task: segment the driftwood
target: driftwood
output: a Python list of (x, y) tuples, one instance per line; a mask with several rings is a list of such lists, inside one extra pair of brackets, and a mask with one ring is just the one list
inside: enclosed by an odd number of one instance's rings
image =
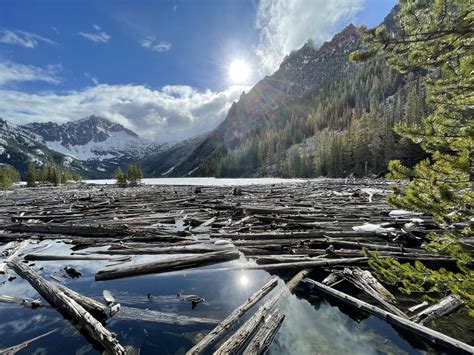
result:
[(286, 285), (286, 287), (281, 288), (276, 294), (262, 305), (256, 313), (248, 320), (230, 337), (214, 352), (214, 355), (227, 354), (233, 354), (239, 351), (255, 333), (260, 327), (276, 304), (289, 290), (290, 293), (309, 272), (309, 269), (304, 269), (294, 276)]
[(35, 254), (26, 254), (24, 257), (25, 260), (34, 261), (46, 261), (69, 260), (103, 260), (116, 262), (121, 261), (127, 261), (131, 260), (131, 256), (121, 257), (109, 257), (101, 255), (57, 255)]
[(15, 272), (31, 284), (49, 303), (74, 322), (80, 326), (82, 331), (91, 339), (103, 348), (108, 354), (125, 354), (125, 350), (119, 343), (113, 334), (109, 331), (78, 303), (69, 297), (56, 286), (44, 279), (23, 263), (16, 261), (11, 261), (8, 264)]
[(41, 300), (38, 300), (25, 297), (19, 297), (4, 295), (0, 295), (0, 302), (3, 303), (8, 303), (21, 305), (26, 307), (34, 309), (35, 308), (42, 307), (42, 305)]
[(345, 268), (340, 274), (342, 278), (348, 281), (381, 304), (384, 308), (393, 313), (404, 318), (408, 319), (408, 316), (395, 306), (396, 300), (394, 296), (381, 284), (373, 276), (368, 270), (362, 270), (358, 268), (351, 269)]
[(263, 325), (257, 332), (254, 337), (244, 351), (242, 355), (256, 355), (265, 354), (279, 330), (284, 320), (285, 316), (278, 309), (269, 314)]
[(153, 310), (128, 307), (121, 307), (120, 311), (114, 316), (114, 319), (132, 321), (148, 322), (186, 326), (199, 325), (206, 326), (215, 326), (220, 321), (208, 318), (192, 317), (180, 315)]
[(6, 272), (7, 263), (12, 260), (20, 253), (23, 248), (27, 246), (30, 242), (27, 240), (25, 240), (20, 242), (14, 241), (11, 242), (6, 245), (4, 250), (1, 254), (6, 257), (4, 261), (0, 261), (0, 274), (5, 274)]
[(474, 347), (455, 339), (407, 319), (403, 318), (372, 305), (325, 285), (311, 279), (305, 278), (307, 279), (301, 280), (308, 285), (317, 289), (357, 308), (370, 313), (382, 319), (387, 321), (436, 344), (441, 345), (458, 354), (463, 353), (472, 354), (474, 351)]
[(242, 305), (237, 308), (225, 319), (218, 324), (219, 325), (209, 333), (197, 344), (185, 353), (188, 355), (200, 354), (202, 353), (219, 339), (225, 331), (226, 331), (242, 317), (247, 311), (267, 294), (277, 285), (278, 279), (277, 277), (272, 277), (272, 279), (245, 301)]
[(59, 329), (55, 329), (25, 341), (21, 343), (11, 347), (3, 349), (0, 349), (0, 355), (13, 355), (27, 347), (32, 343), (35, 341), (47, 336), (57, 331)]
[(449, 314), (453, 312), (459, 308), (463, 305), (463, 301), (458, 297), (454, 295), (449, 295), (440, 300), (439, 302), (423, 310), (415, 315), (412, 319), (413, 321), (423, 325), (429, 323), (438, 318)]
[(227, 251), (207, 253), (194, 256), (162, 260), (154, 262), (132, 265), (125, 267), (112, 269), (105, 269), (98, 272), (95, 277), (96, 280), (107, 280), (120, 278), (151, 273), (160, 273), (185, 269), (233, 260), (239, 258), (239, 252), (235, 250), (231, 251)]

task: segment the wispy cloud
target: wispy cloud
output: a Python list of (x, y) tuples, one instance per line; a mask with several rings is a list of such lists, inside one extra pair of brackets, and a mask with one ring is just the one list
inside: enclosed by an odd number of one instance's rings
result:
[(94, 31), (92, 32), (79, 32), (79, 35), (87, 39), (96, 43), (107, 43), (111, 38), (111, 36), (102, 30), (100, 26), (99, 26), (95, 24), (93, 26)]
[(13, 45), (18, 45), (27, 48), (34, 48), (38, 46), (41, 42), (52, 46), (56, 46), (57, 44), (56, 42), (45, 37), (32, 33), (24, 31), (18, 30), (9, 30), (4, 28), (0, 28), (0, 43), (8, 44)]
[(93, 82), (94, 85), (98, 85), (99, 83), (98, 79), (90, 73), (86, 72), (85, 74), (84, 72), (85, 77), (89, 79)]
[(267, 73), (276, 70), (284, 57), (292, 51), (302, 46), (308, 39), (312, 39), (315, 45), (319, 45), (330, 38), (341, 24), (345, 21), (350, 21), (363, 7), (365, 0), (310, 0), (261, 0), (257, 10), (256, 25), (260, 32), (260, 39), (255, 51), (262, 65), (263, 71)]
[(31, 94), (14, 90), (0, 90), (0, 116), (18, 123), (26, 123), (34, 121), (52, 121), (61, 122), (73, 120), (93, 114), (99, 115), (121, 124), (144, 137), (161, 141), (174, 141), (188, 138), (215, 128), (225, 117), (232, 103), (238, 99), (243, 90), (248, 90), (248, 87), (236, 86), (219, 92), (207, 90), (203, 91), (188, 86), (172, 85), (156, 90), (140, 85), (114, 85), (100, 84), (80, 91), (72, 91), (60, 94), (50, 92)]
[(41, 81), (55, 84), (60, 82), (60, 78), (56, 75), (61, 69), (61, 65), (52, 65), (42, 68), (30, 65), (26, 65), (9, 62), (0, 62), (0, 86), (4, 86), (10, 83), (16, 82), (37, 81)]
[(170, 50), (172, 46), (172, 44), (168, 42), (164, 41), (157, 41), (155, 37), (151, 36), (146, 36), (140, 43), (142, 47), (148, 48), (154, 52), (165, 52)]

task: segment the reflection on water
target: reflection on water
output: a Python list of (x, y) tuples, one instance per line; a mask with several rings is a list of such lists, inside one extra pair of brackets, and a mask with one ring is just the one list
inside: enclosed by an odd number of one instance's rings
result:
[[(76, 280), (63, 276), (67, 286), (84, 294), (102, 300), (103, 289), (110, 290), (118, 302), (124, 306), (196, 317), (223, 319), (270, 279), (271, 275), (261, 270), (211, 271), (215, 268), (234, 267), (245, 261), (239, 260), (201, 268), (207, 271), (197, 273), (184, 271), (164, 274), (154, 274), (108, 281), (94, 282), (94, 273), (107, 265), (107, 261), (97, 261), (35, 262), (34, 269), (48, 280), (52, 273), (63, 274), (64, 266), (73, 266), (84, 275)], [(348, 351), (352, 354), (375, 354), (386, 353), (400, 354), (419, 353), (388, 324), (375, 318), (363, 316), (355, 320), (322, 298), (312, 298), (308, 300), (291, 295), (278, 304), (286, 318), (270, 350), (270, 354), (340, 354)], [(96, 352), (76, 329), (53, 309), (46, 307), (33, 310), (10, 304), (0, 304), (0, 348), (12, 346), (55, 329), (59, 329), (54, 335), (43, 337), (18, 353), (27, 354), (45, 351), (49, 354), (87, 354)], [(108, 321), (107, 328), (116, 333), (121, 344), (141, 348), (141, 354), (182, 354), (209, 332), (212, 326), (206, 325), (179, 326), (138, 319), (121, 319), (117, 317)], [(35, 290), (20, 278), (0, 286), (0, 294), (34, 298), (39, 297)], [(182, 295), (198, 295), (206, 300), (193, 309), (187, 298), (177, 297), (178, 293)], [(62, 243), (50, 243), (48, 253), (64, 253), (67, 246)], [(241, 325), (257, 309), (258, 305), (241, 321)], [(269, 294), (260, 304), (273, 295)], [(156, 256), (142, 257), (144, 259)], [(280, 281), (279, 288), (284, 283)]]

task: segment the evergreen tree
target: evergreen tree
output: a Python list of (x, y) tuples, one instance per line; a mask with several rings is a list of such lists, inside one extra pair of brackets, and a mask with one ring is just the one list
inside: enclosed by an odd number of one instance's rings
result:
[[(429, 269), (419, 262), (413, 264), (401, 264), (394, 260), (373, 259), (371, 263), (387, 280), (403, 282), (402, 290), (406, 292), (425, 292), (431, 295), (442, 294), (449, 291), (462, 297), (474, 315), (474, 272), (472, 268), (472, 254), (464, 248), (463, 239), (472, 236), (472, 211), (474, 192), (472, 188), (474, 132), (473, 120), (474, 64), (474, 3), (469, 0), (400, 0), (399, 11), (396, 19), (397, 29), (392, 34), (383, 25), (373, 29), (363, 29), (366, 42), (371, 46), (367, 50), (352, 53), (353, 60), (364, 60), (377, 53), (382, 53), (392, 67), (404, 73), (424, 71), (429, 113), (424, 115), (420, 124), (409, 122), (400, 124), (395, 128), (400, 135), (420, 145), (429, 156), (412, 169), (405, 166), (398, 160), (390, 161), (390, 177), (409, 181), (405, 187), (396, 186), (388, 201), (398, 207), (432, 214), (436, 222), (441, 226), (457, 225), (462, 227), (446, 231), (443, 235), (431, 234), (426, 248), (441, 254), (446, 254), (456, 259), (459, 272)], [(407, 109), (406, 115), (419, 114), (413, 103)]]
[(119, 167), (115, 170), (114, 175), (114, 179), (116, 179), (116, 184), (121, 187), (126, 187), (127, 185), (127, 178), (126, 174), (122, 171), (120, 167)]
[(36, 168), (33, 164), (29, 164), (28, 166), (27, 175), (27, 187), (35, 187), (36, 185), (37, 175)]

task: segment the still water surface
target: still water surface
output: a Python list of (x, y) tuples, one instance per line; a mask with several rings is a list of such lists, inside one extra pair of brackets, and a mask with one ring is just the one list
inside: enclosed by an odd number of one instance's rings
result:
[[(62, 261), (30, 263), (31, 267), (50, 281), (50, 275), (63, 275), (63, 266), (72, 266), (82, 273), (81, 278), (73, 279), (63, 276), (66, 286), (84, 294), (101, 300), (102, 291), (107, 288), (123, 306), (154, 310), (188, 316), (223, 319), (272, 277), (269, 273), (260, 270), (230, 271), (211, 271), (216, 268), (238, 266), (249, 261), (242, 259), (198, 269), (202, 271), (184, 271), (98, 282), (93, 281), (95, 272), (107, 265), (109, 261)], [(285, 298), (279, 305), (286, 318), (270, 350), (270, 354), (380, 354), (384, 353), (399, 354), (414, 354), (421, 353), (388, 324), (374, 317), (349, 315), (340, 311), (337, 305), (329, 303), (326, 299), (310, 296), (300, 287), (295, 294)], [(49, 308), (29, 309), (18, 305), (0, 304), (0, 348), (12, 346), (54, 329), (56, 332), (33, 343), (18, 354), (93, 354), (97, 353), (72, 325), (54, 310)], [(168, 325), (134, 319), (121, 320), (117, 317), (108, 321), (107, 328), (116, 333), (121, 344), (141, 348), (141, 354), (182, 354), (214, 327), (207, 325), (182, 326)], [(35, 290), (20, 278), (0, 285), (0, 294), (35, 298), (39, 297)], [(42, 241), (39, 246), (45, 245), (47, 254), (66, 254), (71, 246), (58, 242)], [(201, 295), (206, 300), (193, 310), (189, 302), (177, 299), (177, 293)], [(147, 256), (138, 256), (137, 262), (146, 260)], [(244, 319), (257, 309), (258, 304)], [(151, 300), (147, 298), (147, 294), (153, 295)], [(29, 248), (39, 247), (34, 245)]]

